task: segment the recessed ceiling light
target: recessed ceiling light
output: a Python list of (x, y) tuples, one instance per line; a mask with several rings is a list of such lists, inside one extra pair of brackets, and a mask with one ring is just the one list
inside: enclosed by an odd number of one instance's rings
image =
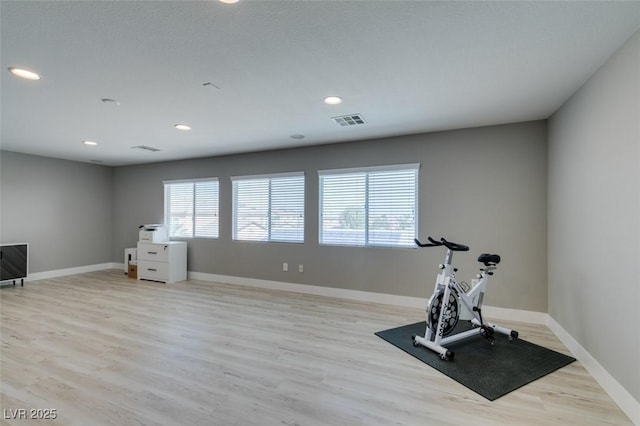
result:
[(220, 2), (228, 4), (233, 4), (238, 2), (240, 0), (219, 0)]
[(335, 96), (329, 96), (324, 99), (324, 102), (329, 105), (336, 105), (341, 103), (342, 101), (343, 100), (339, 97)]
[(34, 80), (39, 80), (40, 76), (36, 73), (32, 71), (26, 69), (14, 67), (9, 67), (11, 68), (8, 68), (11, 73), (17, 76), (25, 79)]
[(186, 131), (191, 130), (191, 127), (185, 124), (175, 124), (174, 127), (179, 130)]
[(97, 144), (97, 142), (88, 140), (84, 140), (86, 141), (83, 141), (83, 144), (90, 146), (96, 146)]

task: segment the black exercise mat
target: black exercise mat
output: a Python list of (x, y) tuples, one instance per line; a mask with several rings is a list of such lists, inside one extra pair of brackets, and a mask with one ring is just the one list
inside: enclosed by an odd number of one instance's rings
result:
[[(509, 340), (506, 336), (496, 333), (494, 346), (478, 335), (447, 346), (456, 354), (453, 361), (442, 360), (438, 354), (422, 346), (413, 347), (412, 335), (425, 335), (425, 321), (374, 333), (378, 336), (434, 368), (491, 401), (504, 395), (575, 361), (574, 358), (520, 339)], [(470, 328), (468, 320), (459, 323), (453, 333)]]

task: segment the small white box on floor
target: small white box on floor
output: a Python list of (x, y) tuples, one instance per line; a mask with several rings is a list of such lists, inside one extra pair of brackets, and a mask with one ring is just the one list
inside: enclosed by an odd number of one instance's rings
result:
[(126, 275), (128, 272), (128, 266), (129, 262), (137, 260), (137, 248), (125, 248), (124, 253), (124, 271)]

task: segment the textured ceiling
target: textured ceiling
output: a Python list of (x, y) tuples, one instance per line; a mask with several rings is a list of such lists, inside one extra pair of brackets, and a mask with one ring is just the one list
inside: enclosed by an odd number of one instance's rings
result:
[[(399, 1), (241, 1), (233, 6), (213, 1), (37, 1), (1, 1), (1, 148), (7, 150), (84, 161), (97, 160), (111, 166), (336, 142), (547, 118), (640, 27), (640, 2), (445, 2)], [(41, 73), (41, 81), (19, 80), (6, 70), (13, 65), (27, 67)], [(356, 126), (339, 126), (331, 117), (360, 113), (367, 123)], [(342, 96), (343, 104), (331, 106), (321, 102), (328, 95)], [(175, 123), (188, 123), (193, 129), (185, 133), (172, 128)], [(137, 144), (157, 147), (159, 153), (132, 149)], [(120, 105), (102, 103), (101, 98), (114, 98)], [(89, 139), (99, 143), (93, 148), (80, 142)], [(305, 139), (292, 139), (292, 134), (303, 134)]]

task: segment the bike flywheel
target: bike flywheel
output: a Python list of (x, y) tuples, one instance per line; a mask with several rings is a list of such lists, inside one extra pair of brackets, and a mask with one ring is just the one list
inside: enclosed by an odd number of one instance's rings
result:
[[(445, 336), (451, 333), (458, 323), (460, 312), (457, 298), (455, 297), (453, 293), (449, 293), (448, 303), (446, 304), (443, 319), (444, 324), (442, 336)], [(437, 333), (438, 323), (443, 303), (444, 290), (440, 289), (432, 295), (428, 302), (427, 311), (427, 316), (428, 324), (433, 333)]]

